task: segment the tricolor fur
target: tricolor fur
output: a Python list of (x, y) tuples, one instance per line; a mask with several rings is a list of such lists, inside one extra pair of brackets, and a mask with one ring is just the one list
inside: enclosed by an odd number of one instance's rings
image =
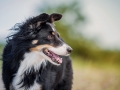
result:
[(6, 90), (71, 90), (72, 80), (72, 71), (71, 60), (69, 56), (72, 50), (72, 48), (63, 41), (60, 37), (53, 24), (53, 22), (61, 19), (62, 15), (60, 14), (54, 13), (50, 15), (43, 13), (36, 17), (31, 18), (27, 20), (23, 23), (18, 25), (18, 27), (13, 29), (17, 31), (16, 33), (8, 37), (7, 43), (4, 49), (3, 54), (3, 61), (2, 74), (3, 80), (5, 87)]

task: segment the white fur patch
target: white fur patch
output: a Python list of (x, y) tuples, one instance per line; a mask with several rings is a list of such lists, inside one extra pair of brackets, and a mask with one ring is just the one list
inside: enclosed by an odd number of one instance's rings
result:
[(63, 44), (63, 45), (55, 48), (55, 47), (48, 48), (48, 49), (58, 55), (67, 56), (69, 55), (67, 51), (67, 48), (71, 46), (66, 45), (68, 44)]
[(33, 85), (33, 86), (30, 87), (29, 90), (42, 90), (42, 86), (35, 81)]
[(55, 29), (53, 24), (49, 23), (46, 24), (50, 25), (53, 31), (56, 31), (56, 29)]
[[(44, 66), (46, 66), (46, 60), (41, 56), (40, 52), (34, 51), (35, 52), (26, 53), (24, 56), (24, 60), (22, 61), (21, 62), (20, 66), (17, 73), (16, 74), (13, 80), (12, 86), (16, 89), (14, 90), (26, 90), (24, 88), (20, 88), (20, 87), (22, 83), (19, 85), (18, 84), (22, 79), (23, 77), (24, 79), (24, 72), (25, 72), (29, 73), (32, 67), (33, 67), (35, 71), (39, 70), (42, 63), (43, 63)], [(29, 90), (40, 90), (40, 85), (37, 84), (36, 81), (35, 79), (34, 84), (32, 88), (31, 86)]]

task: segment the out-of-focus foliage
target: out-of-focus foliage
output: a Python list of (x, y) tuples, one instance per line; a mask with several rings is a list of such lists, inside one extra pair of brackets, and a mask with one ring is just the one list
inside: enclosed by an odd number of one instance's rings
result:
[[(0, 45), (0, 68), (1, 68), (1, 64), (2, 56), (3, 46), (5, 45), (1, 44)], [(2, 69), (0, 69), (0, 70), (1, 70)]]
[[(120, 65), (120, 51), (114, 50), (106, 50), (99, 47), (98, 47), (94, 41), (86, 39), (81, 33), (82, 28), (81, 28), (87, 21), (86, 17), (82, 14), (82, 6), (80, 5), (80, 1), (74, 0), (64, 0), (63, 3), (57, 4), (59, 3), (55, 4), (56, 3), (54, 2), (58, 0), (50, 0), (51, 3), (49, 5), (49, 1), (43, 0), (43, 2), (42, 6), (39, 7), (39, 11), (37, 11), (41, 13), (45, 12), (50, 14), (56, 12), (56, 13), (60, 13), (64, 16), (63, 17), (60, 21), (56, 22), (55, 23), (57, 31), (59, 32), (61, 36), (65, 41), (67, 43), (73, 48), (72, 56), (73, 60), (73, 69), (74, 73), (73, 88), (72, 90), (120, 90), (120, 74), (119, 69)], [(5, 45), (0, 45), (0, 55), (2, 54), (2, 50), (4, 46)], [(0, 67), (1, 65), (1, 61), (0, 62)]]
[(82, 29), (79, 27), (83, 27), (81, 26), (87, 21), (83, 14), (82, 13), (82, 9), (79, 1), (78, 0), (74, 0), (74, 1), (67, 3), (63, 3), (55, 5), (50, 4), (44, 5), (46, 6), (42, 6), (39, 8), (39, 12), (46, 12), (50, 14), (55, 12), (60, 13), (64, 16), (63, 17), (60, 22), (55, 22), (57, 31), (61, 34), (61, 36), (65, 41), (66, 42), (73, 48), (72, 56), (75, 57), (79, 57), (83, 59), (84, 60), (90, 60), (96, 62), (103, 62), (120, 63), (120, 52), (115, 50), (105, 50), (97, 46), (94, 41), (86, 39), (80, 32)]
[[(3, 44), (0, 44), (0, 57), (1, 57), (2, 54), (3, 48), (4, 45)], [(1, 58), (0, 58), (1, 59)]]

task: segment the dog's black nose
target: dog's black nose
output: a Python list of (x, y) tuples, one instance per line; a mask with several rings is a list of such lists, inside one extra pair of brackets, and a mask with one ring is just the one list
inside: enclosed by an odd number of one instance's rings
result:
[(71, 53), (73, 49), (70, 47), (68, 49), (67, 47), (67, 52), (70, 53)]

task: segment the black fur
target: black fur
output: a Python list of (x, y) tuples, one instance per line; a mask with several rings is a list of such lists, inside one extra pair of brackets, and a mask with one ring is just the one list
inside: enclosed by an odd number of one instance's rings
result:
[[(25, 59), (23, 57), (26, 52), (30, 52), (30, 48), (36, 47), (36, 46), (40, 45), (49, 44), (53, 44), (54, 47), (56, 47), (62, 44), (63, 42), (63, 41), (59, 36), (58, 38), (57, 32), (53, 39), (50, 40), (46, 38), (50, 33), (51, 32), (51, 28), (47, 25), (46, 26), (46, 22), (50, 22), (51, 23), (60, 19), (61, 19), (62, 16), (59, 14), (53, 14), (49, 15), (44, 13), (36, 17), (34, 17), (29, 19), (25, 22), (21, 24), (18, 24), (17, 27), (11, 28), (14, 30), (16, 30), (16, 33), (8, 37), (7, 43), (5, 47), (4, 46), (3, 57), (2, 75), (3, 83), (4, 81), (5, 90), (10, 90), (11, 84), (20, 66), (20, 62)], [(24, 78), (17, 84), (22, 84), (20, 88), (25, 86), (25, 90), (29, 90), (30, 86), (32, 86), (34, 82), (35, 78), (37, 78), (37, 84), (38, 82), (41, 86), (42, 84), (42, 90), (71, 90), (72, 86), (72, 77), (73, 79), (72, 72), (73, 74), (72, 70), (71, 59), (67, 56), (60, 56), (64, 59), (63, 60), (62, 64), (58, 66), (54, 65), (49, 62), (47, 62), (47, 64), (45, 67), (41, 66), (39, 70), (35, 71), (33, 67), (29, 73), (25, 72), (24, 73)], [(31, 42), (36, 39), (39, 40), (36, 44), (33, 45)], [(41, 23), (38, 27), (38, 22), (42, 22)], [(14, 88), (11, 89), (14, 90)], [(51, 19), (52, 18), (54, 19)]]

